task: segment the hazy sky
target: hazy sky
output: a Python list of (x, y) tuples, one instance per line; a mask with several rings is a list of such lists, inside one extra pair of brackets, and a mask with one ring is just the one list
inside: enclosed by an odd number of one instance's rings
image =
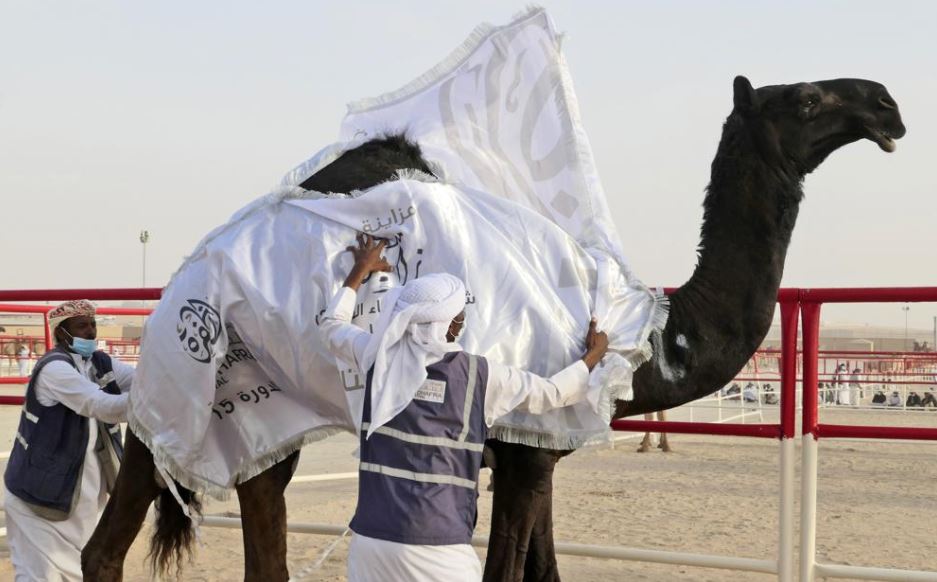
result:
[[(276, 183), (286, 171), (335, 139), (347, 102), (397, 88), (445, 57), (480, 22), (504, 23), (527, 4), (513, 1), (433, 2), (61, 2), (0, 0), (0, 194), (2, 199), (0, 288), (132, 287), (141, 285), (141, 229), (149, 230), (146, 285), (161, 286), (204, 234)], [(784, 286), (937, 286), (937, 174), (934, 170), (937, 147), (937, 39), (937, 2), (584, 2), (543, 2), (566, 37), (565, 48), (582, 113), (615, 218), (635, 273), (651, 285), (680, 285), (692, 272), (701, 216), (701, 201), (723, 121), (731, 109), (733, 76), (745, 73), (755, 86), (858, 76), (884, 83), (898, 103), (909, 132), (890, 156), (867, 140), (838, 151), (806, 181), (806, 195), (786, 264)], [(905, 324), (899, 304), (827, 311), (827, 316), (896, 326)], [(937, 304), (911, 306), (911, 326), (930, 329)]]

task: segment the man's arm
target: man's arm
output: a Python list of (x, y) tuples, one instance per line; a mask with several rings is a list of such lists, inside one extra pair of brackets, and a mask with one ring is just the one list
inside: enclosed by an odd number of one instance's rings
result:
[(127, 415), (128, 395), (124, 393), (117, 395), (107, 394), (96, 384), (78, 372), (74, 367), (63, 361), (52, 361), (44, 367), (37, 382), (36, 391), (41, 403), (52, 401), (61, 403), (80, 415), (112, 423), (125, 422)]
[(115, 376), (115, 380), (120, 388), (121, 393), (128, 392), (132, 387), (135, 372), (135, 368), (113, 357), (112, 358), (112, 365)]
[(581, 359), (549, 378), (544, 378), (532, 373), (488, 361), (488, 381), (485, 399), (485, 421), (490, 426), (498, 418), (514, 410), (520, 410), (536, 414), (577, 403), (585, 399), (588, 388), (589, 373), (601, 360), (608, 348), (607, 333), (596, 331), (596, 320), (591, 320), (586, 340), (587, 351)]
[(354, 266), (344, 282), (343, 286), (333, 298), (320, 321), (319, 327), (325, 344), (331, 353), (342, 360), (355, 363), (362, 371), (370, 368), (371, 362), (362, 362), (363, 355), (370, 338), (370, 334), (350, 323), (356, 300), (356, 292), (365, 278), (374, 272), (389, 272), (391, 267), (382, 254), (386, 241), (373, 238), (368, 235), (359, 233), (357, 237), (358, 246), (350, 246), (346, 248), (353, 254), (355, 261)]
[(362, 329), (350, 323), (356, 299), (355, 291), (344, 285), (335, 295), (324, 315), (320, 318), (319, 329), (327, 349), (335, 356), (345, 361), (361, 367), (363, 354), (370, 339), (370, 334)]

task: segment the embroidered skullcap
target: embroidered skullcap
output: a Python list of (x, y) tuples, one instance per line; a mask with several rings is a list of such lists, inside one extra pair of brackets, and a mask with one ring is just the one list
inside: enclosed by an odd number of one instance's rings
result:
[(80, 300), (73, 300), (64, 302), (53, 309), (48, 313), (49, 324), (53, 333), (58, 325), (67, 319), (79, 316), (95, 317), (96, 309), (93, 303), (87, 300), (82, 299)]

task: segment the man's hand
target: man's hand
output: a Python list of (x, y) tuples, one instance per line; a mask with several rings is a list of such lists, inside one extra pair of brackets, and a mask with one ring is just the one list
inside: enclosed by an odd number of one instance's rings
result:
[(587, 350), (582, 359), (590, 371), (601, 361), (607, 351), (609, 345), (607, 333), (596, 331), (597, 321), (593, 318), (590, 322), (586, 338), (586, 346)]
[(358, 246), (350, 246), (345, 249), (353, 254), (355, 261), (353, 268), (344, 282), (345, 286), (357, 291), (363, 281), (371, 274), (375, 272), (388, 272), (393, 269), (382, 254), (387, 242), (383, 239), (377, 239), (367, 234), (359, 233), (357, 237)]

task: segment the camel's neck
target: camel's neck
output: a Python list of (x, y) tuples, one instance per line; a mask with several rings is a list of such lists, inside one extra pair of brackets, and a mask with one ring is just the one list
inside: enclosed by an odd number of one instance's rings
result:
[(653, 359), (638, 369), (634, 380), (635, 400), (629, 403), (619, 402), (616, 417), (673, 407), (716, 391), (733, 378), (759, 346), (771, 324), (785, 259), (801, 196), (801, 177), (752, 153), (759, 149), (742, 135), (729, 135), (728, 125), (712, 168), (712, 177), (705, 203), (699, 262), (691, 279), (670, 296), (671, 310), (667, 325), (655, 342)]

